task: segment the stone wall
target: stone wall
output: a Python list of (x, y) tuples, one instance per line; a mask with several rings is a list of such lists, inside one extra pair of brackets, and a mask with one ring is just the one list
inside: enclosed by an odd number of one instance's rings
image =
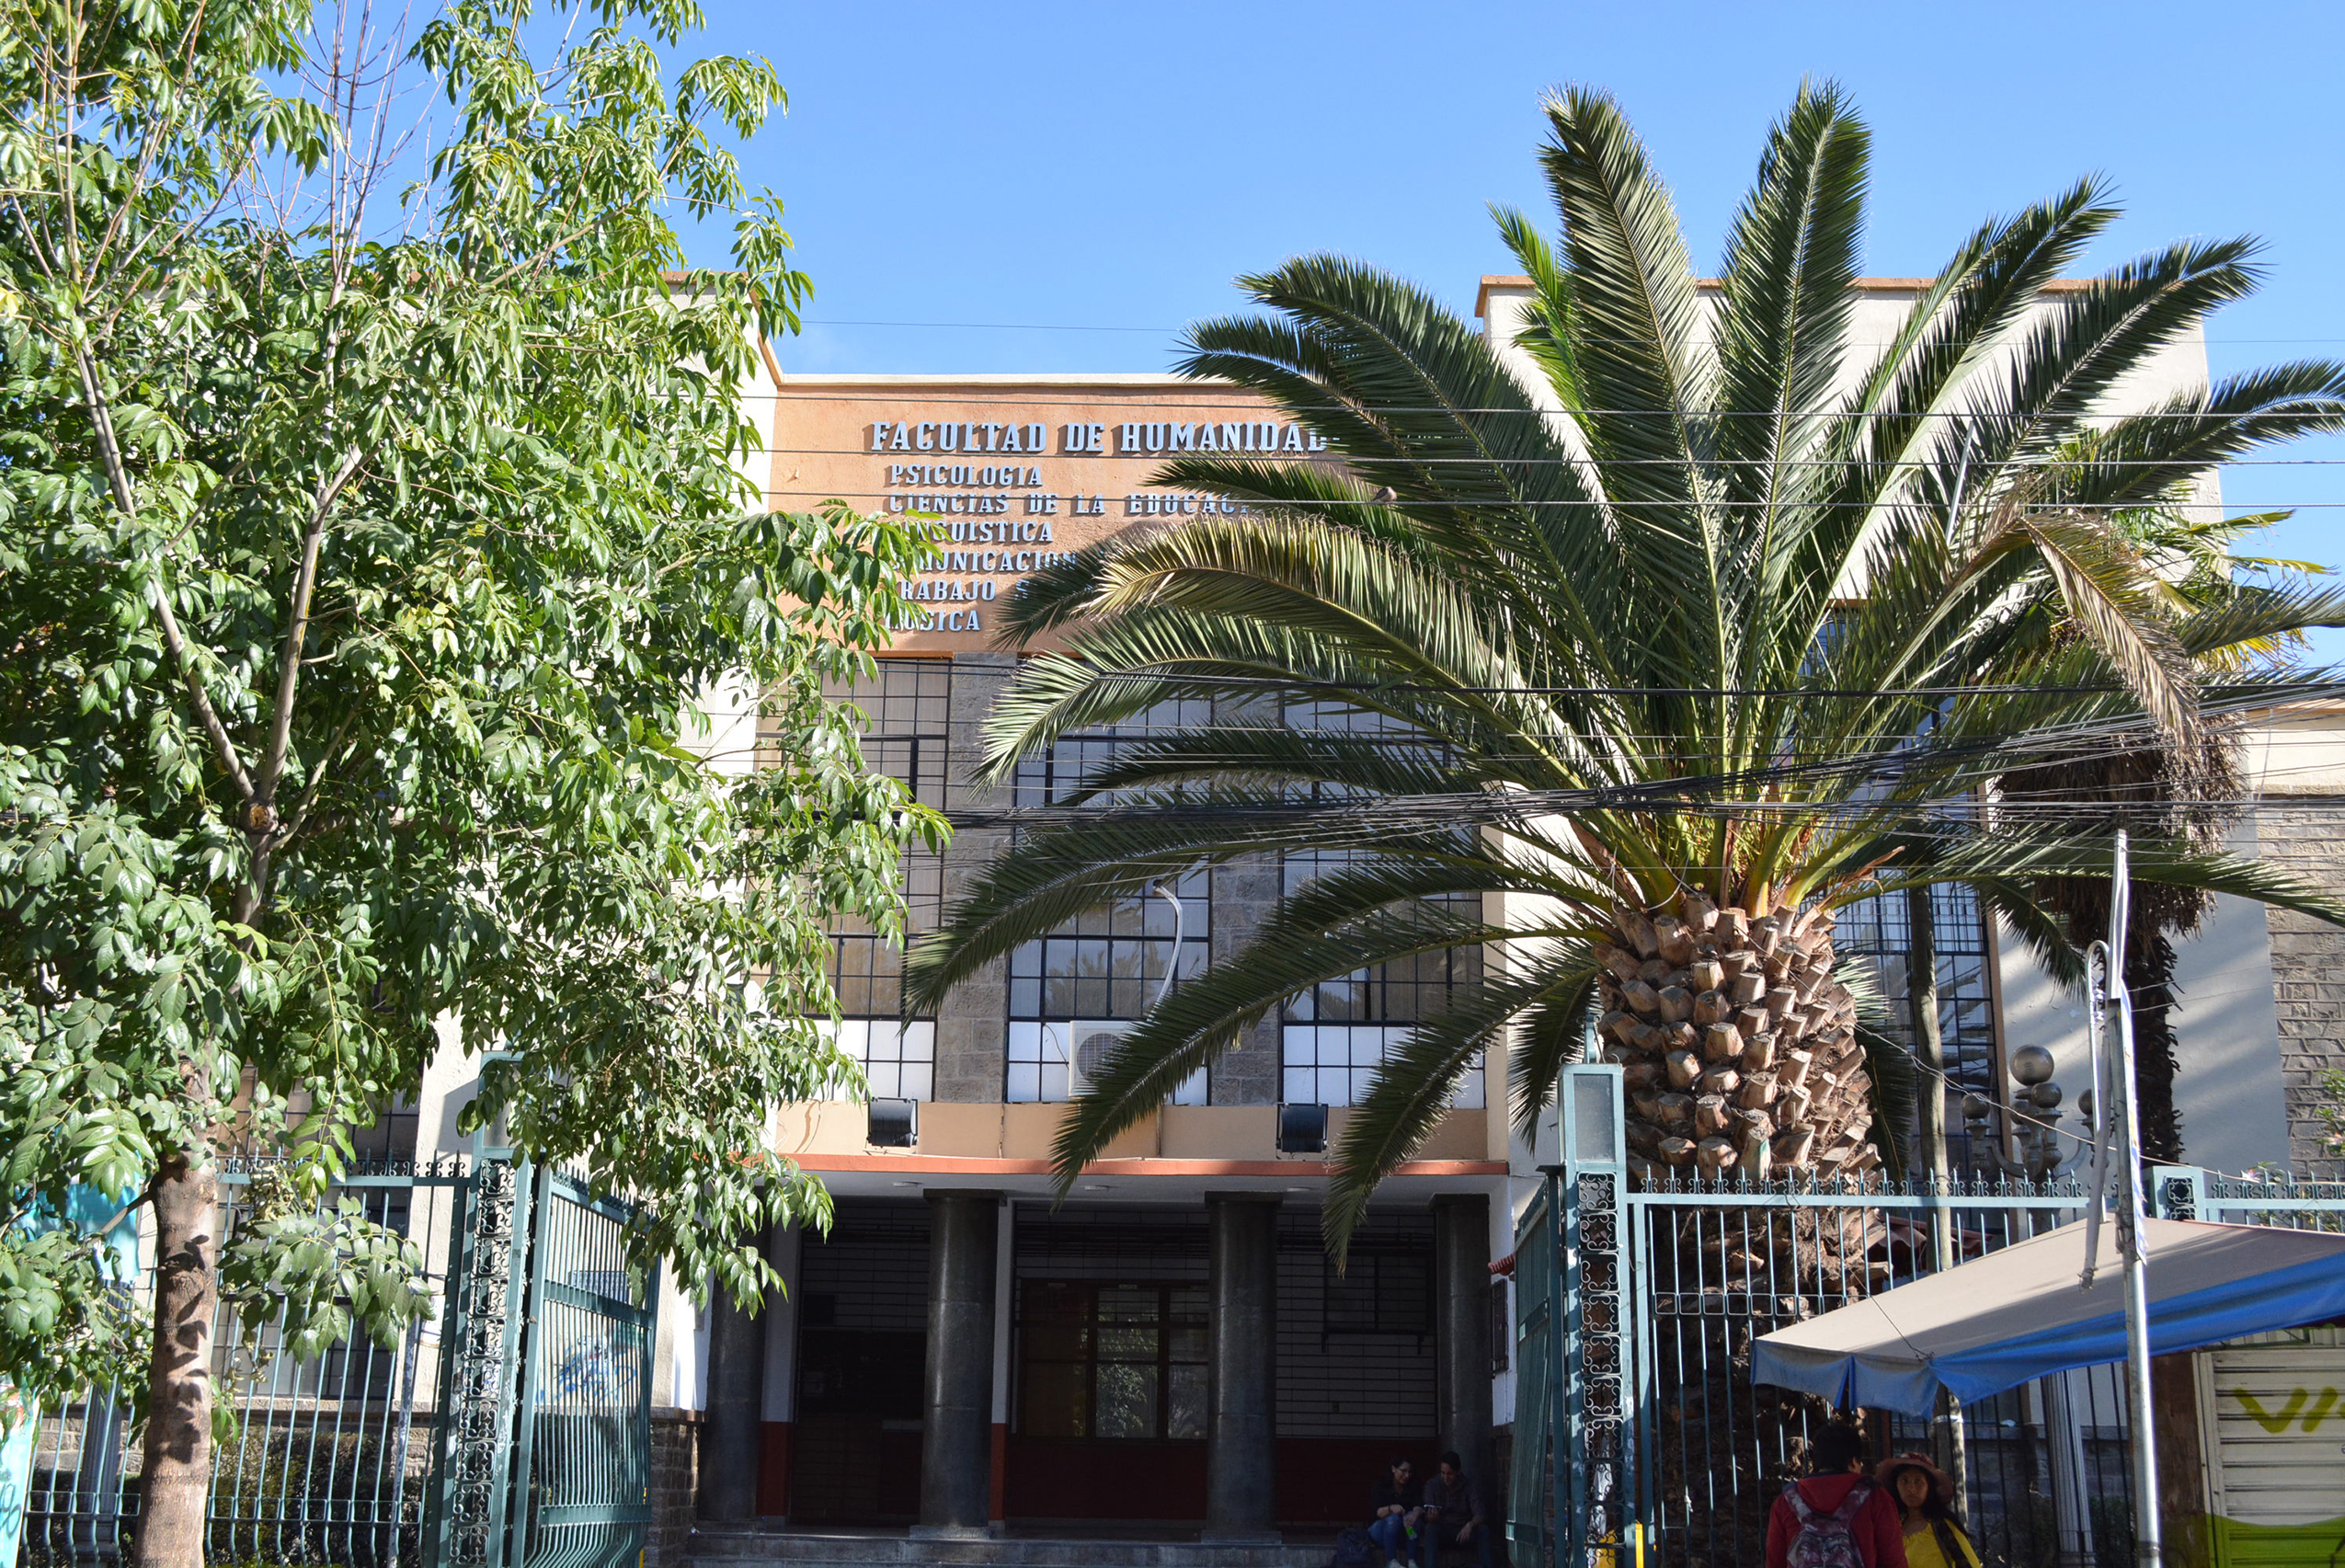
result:
[(697, 1488), (697, 1439), (703, 1413), (672, 1408), (655, 1409), (651, 1422), (651, 1466), (650, 1498), (654, 1516), (642, 1568), (681, 1568), (690, 1555)]
[[(2296, 1175), (2345, 1180), (2345, 1159), (2327, 1148), (2317, 1108), (2328, 1099), (2319, 1082), (2326, 1072), (2345, 1069), (2345, 931), (2294, 910), (2267, 909), (2266, 917), (2270, 935), (2289, 1134), (2289, 1164)], [(2258, 810), (2254, 828), (2262, 859), (2335, 893), (2345, 892), (2345, 798), (2268, 799)]]

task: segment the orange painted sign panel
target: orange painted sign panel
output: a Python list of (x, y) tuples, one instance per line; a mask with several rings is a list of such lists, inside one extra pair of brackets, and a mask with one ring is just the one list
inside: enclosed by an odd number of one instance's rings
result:
[(778, 394), (771, 506), (797, 510), (833, 498), (865, 511), (932, 517), (944, 555), (933, 569), (905, 584), (905, 617), (894, 647), (904, 653), (994, 648), (1000, 606), (1020, 580), (1070, 553), (1117, 532), (1179, 520), (1242, 515), (1248, 509), (1225, 495), (1151, 482), (1171, 461), (1200, 456), (1253, 461), (1329, 461), (1322, 435), (1241, 390), (1169, 378), (1017, 381), (822, 377), (785, 379)]

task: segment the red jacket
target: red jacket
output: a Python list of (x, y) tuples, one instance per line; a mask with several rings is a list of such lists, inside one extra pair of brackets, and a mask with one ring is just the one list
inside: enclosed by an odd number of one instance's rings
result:
[[(1849, 1526), (1858, 1551), (1869, 1568), (1909, 1568), (1903, 1541), (1902, 1519), (1896, 1504), (1884, 1488), (1874, 1487)], [(1798, 1484), (1803, 1500), (1813, 1513), (1828, 1516), (1841, 1505), (1853, 1486), (1872, 1484), (1858, 1474), (1845, 1473), (1808, 1478)], [(1766, 1568), (1789, 1568), (1788, 1550), (1801, 1525), (1788, 1497), (1779, 1496), (1771, 1507), (1766, 1544)]]

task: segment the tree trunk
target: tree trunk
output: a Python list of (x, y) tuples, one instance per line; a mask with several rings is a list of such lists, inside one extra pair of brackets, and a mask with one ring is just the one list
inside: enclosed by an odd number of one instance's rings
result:
[(135, 1539), (136, 1568), (200, 1568), (204, 1560), (212, 1448), (213, 1325), (218, 1279), (218, 1179), (208, 1148), (167, 1160), (150, 1188), (156, 1225), (154, 1341), (149, 1377), (149, 1414), (143, 1447), (142, 1502)]
[[(1950, 1175), (1946, 1121), (1947, 1093), (1935, 943), (1935, 911), (1932, 887), (1918, 885), (1905, 889), (1909, 941), (1906, 975), (1908, 1013), (1917, 1072), (1916, 1173), (1930, 1178), (1942, 1193)], [(1937, 1393), (1931, 1428), (1934, 1458), (1962, 1496), (1967, 1484), (1967, 1461), (1959, 1403), (1944, 1388)], [(1930, 1215), (1929, 1229), (1934, 1269), (1941, 1273), (1956, 1265), (1951, 1211), (1941, 1208)]]
[(1831, 913), (1785, 910), (1759, 918), (1688, 896), (1681, 918), (1622, 911), (1616, 944), (1599, 949), (1605, 1059), (1624, 1065), (1633, 1167), (1647, 1180), (1665, 1173), (1734, 1170), (1756, 1179), (1777, 1174), (1857, 1175), (1880, 1165), (1870, 1140), (1870, 1082), (1855, 1032), (1854, 999), (1832, 975)]
[(2179, 1067), (2175, 1020), (2179, 1001), (2173, 981), (2176, 956), (2171, 943), (2157, 923), (2135, 912), (2129, 921), (2124, 980), (2132, 1000), (2134, 1025), (2136, 1093), (2141, 1112), (2143, 1157), (2145, 1164), (2182, 1162), (2183, 1150), (2179, 1116), (2174, 1093)]
[[(1942, 1036), (1935, 946), (1935, 915), (1928, 887), (1909, 887), (1905, 894), (1910, 940), (1906, 969), (1908, 1015), (1913, 1036), (1913, 1052), (1917, 1067), (1915, 1172), (1943, 1182), (1950, 1176)], [(1951, 1266), (1950, 1259), (1940, 1258), (1939, 1267)]]

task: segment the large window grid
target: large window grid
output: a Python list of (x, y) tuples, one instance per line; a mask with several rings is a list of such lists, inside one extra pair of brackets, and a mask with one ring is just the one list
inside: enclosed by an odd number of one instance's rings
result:
[[(1447, 1006), (1458, 984), (1476, 975), (1481, 954), (1475, 949), (1451, 949), (1367, 967), (1287, 999), (1281, 1010), (1281, 1099), (1287, 1102), (1348, 1106), (1364, 1102), (1376, 1073), (1418, 1023)], [(1290, 727), (1382, 736), (1397, 746), (1410, 745), (1415, 731), (1390, 715), (1332, 704), (1290, 704), (1284, 716)], [(1311, 881), (1365, 860), (1363, 853), (1346, 849), (1289, 853), (1282, 857), (1282, 894), (1290, 898)], [(1478, 1052), (1452, 1094), (1452, 1105), (1472, 1108), (1484, 1105), (1483, 1056)], [(1470, 910), (1475, 901), (1469, 896), (1442, 900), (1452, 909)]]
[(1018, 1431), (1024, 1436), (1110, 1440), (1202, 1439), (1207, 1432), (1208, 1292), (1203, 1284), (1024, 1280), (1020, 1298)]
[[(869, 1093), (875, 1097), (928, 1100), (934, 1090), (934, 1020), (904, 1016), (902, 994), (902, 949), (856, 917), (842, 917), (831, 931), (830, 979), (843, 1015), (835, 1034), (841, 1051), (863, 1065)], [(941, 809), (946, 805), (952, 663), (948, 658), (886, 658), (866, 679), (825, 683), (825, 700), (855, 705), (863, 717), (859, 746), (867, 766), (902, 784), (916, 801)], [(942, 913), (943, 858), (932, 851), (906, 851), (901, 864), (909, 935), (933, 929)]]
[[(1005, 1059), (1005, 1097), (1013, 1102), (1056, 1102), (1070, 1099), (1109, 1052), (1125, 1027), (1146, 1013), (1172, 966), (1177, 983), (1201, 974), (1209, 960), (1211, 873), (1195, 867), (1155, 894), (1082, 912), (1048, 934), (1014, 950), (1010, 957)], [(1020, 762), (1012, 778), (1012, 803), (1023, 808), (1065, 804), (1123, 750), (1147, 736), (1209, 725), (1212, 706), (1203, 700), (1161, 703), (1124, 724), (1060, 738), (1043, 754)], [(1174, 1104), (1204, 1104), (1207, 1097), (1207, 1075), (1201, 1069), (1174, 1093)], [(1173, 898), (1181, 905), (1176, 956)]]
[[(1960, 1108), (1962, 1096), (1975, 1092), (2001, 1103), (2004, 1097), (1997, 1093), (1994, 1011), (1985, 918), (1973, 889), (1960, 884), (1940, 884), (1930, 889), (1937, 964), (1950, 1167), (1958, 1174), (1967, 1170), (1972, 1153)], [(1911, 933), (1906, 895), (1903, 891), (1858, 900), (1836, 911), (1833, 944), (1841, 958), (1861, 958), (1873, 965), (1887, 1008), (1887, 1023), (1894, 1038), (1910, 1051), (1913, 1042), (1908, 1000)]]

